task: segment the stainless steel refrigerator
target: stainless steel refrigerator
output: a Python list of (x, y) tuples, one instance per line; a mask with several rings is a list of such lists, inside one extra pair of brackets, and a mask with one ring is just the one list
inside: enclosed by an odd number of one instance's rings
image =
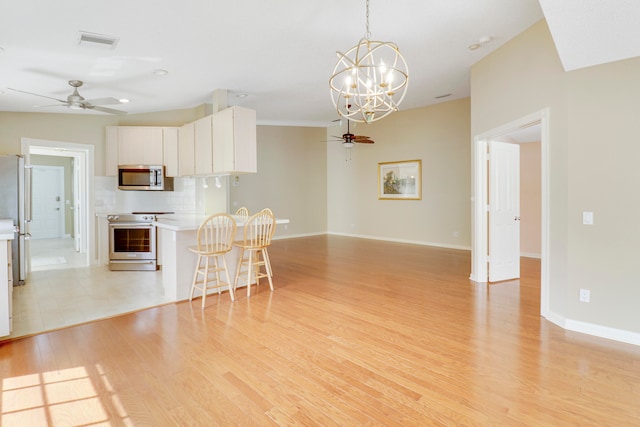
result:
[(12, 259), (14, 284), (24, 285), (27, 271), (26, 264), (26, 240), (30, 237), (28, 227), (31, 220), (31, 168), (25, 166), (25, 158), (20, 155), (0, 155), (0, 219), (12, 219), (14, 223), (14, 229), (17, 234), (12, 241)]

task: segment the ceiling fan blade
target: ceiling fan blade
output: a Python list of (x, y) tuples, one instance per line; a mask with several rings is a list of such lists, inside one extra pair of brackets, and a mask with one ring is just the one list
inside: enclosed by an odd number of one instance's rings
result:
[(122, 104), (122, 102), (118, 99), (111, 97), (106, 97), (108, 98), (92, 99), (83, 101), (83, 103), (95, 106), (105, 105), (109, 105)]
[(127, 112), (119, 110), (103, 107), (92, 105), (86, 105), (85, 109), (89, 109), (116, 115), (122, 115), (127, 114)]
[(357, 142), (364, 143), (373, 143), (373, 142), (370, 138), (370, 137), (362, 135), (354, 135), (352, 139)]
[(34, 93), (21, 90), (12, 88), (6, 88), (13, 91), (14, 91), (32, 95), (46, 98), (51, 99), (64, 103), (68, 102), (67, 101), (47, 96)]
[(351, 140), (357, 143), (365, 143), (372, 144), (375, 142), (369, 138), (363, 139), (354, 138)]
[(55, 107), (67, 107), (67, 105), (66, 103), (62, 103), (60, 104), (53, 104), (41, 105), (37, 105), (33, 106), (34, 108), (38, 108)]

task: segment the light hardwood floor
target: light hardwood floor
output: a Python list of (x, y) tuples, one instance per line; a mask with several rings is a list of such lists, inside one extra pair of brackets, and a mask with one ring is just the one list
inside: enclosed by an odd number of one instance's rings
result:
[(249, 300), (241, 291), (233, 304), (226, 293), (208, 298), (206, 309), (200, 310), (200, 300), (172, 304), (9, 342), (0, 346), (2, 389), (1, 426), (56, 425), (142, 425), (263, 426), (267, 425), (342, 426), (518, 425), (535, 426), (631, 426), (640, 424), (640, 348), (633, 346), (565, 331), (539, 317), (539, 260), (522, 258), (522, 279), (485, 286), (469, 281), (470, 256), (468, 252), (333, 236), (318, 236), (274, 241), (269, 251), (274, 271), (275, 293), (264, 282)]

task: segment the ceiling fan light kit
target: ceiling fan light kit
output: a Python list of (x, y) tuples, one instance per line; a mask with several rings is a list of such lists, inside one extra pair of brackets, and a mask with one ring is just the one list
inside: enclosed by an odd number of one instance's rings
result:
[(351, 121), (369, 123), (383, 118), (397, 110), (405, 95), (409, 79), (407, 63), (394, 42), (370, 41), (371, 34), (369, 30), (369, 0), (366, 0), (366, 30), (365, 37), (360, 40), (358, 44), (343, 53), (337, 51), (338, 61), (329, 80), (333, 103), (339, 115)]

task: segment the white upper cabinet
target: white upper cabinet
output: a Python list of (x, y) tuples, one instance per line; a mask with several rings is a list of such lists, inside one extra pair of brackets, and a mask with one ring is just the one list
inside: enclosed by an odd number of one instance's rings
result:
[(234, 106), (180, 127), (126, 126), (106, 126), (105, 175), (116, 176), (119, 165), (164, 165), (166, 174), (171, 177), (198, 176), (207, 176), (219, 174), (257, 173), (256, 122), (255, 110)]
[(207, 116), (195, 122), (195, 175), (211, 175), (213, 171), (212, 144), (212, 116)]
[(119, 165), (163, 165), (163, 127), (158, 127), (118, 126), (118, 161)]
[(213, 172), (217, 174), (236, 173), (257, 173), (256, 123), (256, 115), (255, 110), (234, 106), (213, 114)]
[(172, 177), (179, 176), (179, 157), (178, 138), (179, 128), (175, 127), (163, 127), (163, 163), (165, 167), (166, 176)]
[(178, 176), (191, 176), (195, 174), (195, 123), (189, 123), (179, 127), (178, 148)]
[(105, 176), (117, 176), (118, 165), (165, 165), (167, 176), (177, 176), (179, 166), (178, 127), (126, 126), (106, 126), (105, 171)]

